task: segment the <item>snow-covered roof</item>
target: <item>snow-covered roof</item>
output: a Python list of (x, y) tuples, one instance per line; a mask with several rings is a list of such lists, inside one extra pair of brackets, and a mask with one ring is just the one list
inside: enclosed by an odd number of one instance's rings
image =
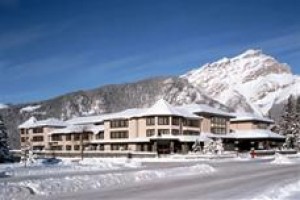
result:
[(167, 102), (165, 100), (161, 99), (162, 100), (157, 101), (153, 106), (146, 110), (144, 111), (146, 112), (141, 113), (141, 116), (180, 116), (188, 118), (200, 118), (199, 116), (195, 115), (191, 112), (182, 108), (179, 108), (171, 105)]
[(220, 116), (231, 117), (236, 117), (230, 113), (223, 111), (219, 109), (214, 108), (204, 104), (185, 104), (187, 105), (183, 105), (176, 108), (179, 108), (185, 110), (192, 113), (199, 113), (212, 114)]
[(273, 120), (269, 118), (263, 117), (249, 113), (239, 113), (235, 114), (236, 116), (237, 117), (230, 120), (231, 122), (235, 122), (252, 121), (256, 121), (268, 123), (274, 123), (274, 120)]
[(49, 118), (45, 120), (41, 120), (39, 121), (34, 117), (32, 117), (20, 125), (19, 124), (19, 128), (30, 128), (46, 126), (53, 127), (66, 127), (68, 124), (65, 122), (55, 118)]
[(111, 119), (127, 119), (135, 117), (139, 117), (148, 109), (142, 108), (130, 108), (132, 109), (127, 109), (120, 112), (114, 113), (113, 113), (106, 118), (106, 120)]
[(65, 128), (52, 130), (49, 134), (61, 134), (78, 133), (87, 132), (91, 132), (95, 134), (99, 133), (100, 131), (104, 131), (104, 125), (70, 125), (66, 127)]
[(285, 139), (285, 137), (283, 136), (266, 129), (256, 129), (254, 130), (238, 130), (234, 132), (229, 134), (226, 136), (227, 138), (242, 139)]
[(96, 123), (103, 122), (103, 121), (106, 117), (110, 115), (111, 114), (101, 114), (103, 115), (91, 116), (77, 117), (70, 119), (66, 121), (69, 124), (73, 124), (77, 125), (90, 124)]

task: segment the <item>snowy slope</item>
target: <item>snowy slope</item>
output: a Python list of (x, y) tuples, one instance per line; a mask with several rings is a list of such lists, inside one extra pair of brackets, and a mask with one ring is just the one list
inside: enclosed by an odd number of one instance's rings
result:
[(0, 103), (0, 109), (8, 108), (8, 106), (4, 104)]
[(233, 108), (238, 112), (252, 112), (263, 115), (267, 115), (273, 105), (285, 102), (290, 94), (300, 95), (300, 77), (292, 74), (288, 65), (283, 63), (281, 63), (274, 58), (261, 52), (260, 50), (247, 50), (247, 51), (233, 58), (224, 58), (216, 62), (206, 64), (199, 68), (191, 71), (181, 76), (182, 78), (186, 78), (189, 82), (203, 91), (209, 96), (222, 103)]

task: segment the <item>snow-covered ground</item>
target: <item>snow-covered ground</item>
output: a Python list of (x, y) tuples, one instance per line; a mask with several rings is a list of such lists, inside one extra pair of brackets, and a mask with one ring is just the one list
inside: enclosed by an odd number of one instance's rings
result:
[(87, 158), (83, 160), (76, 158), (65, 158), (60, 160), (61, 162), (54, 164), (45, 163), (43, 159), (39, 159), (32, 163), (27, 163), (28, 167), (24, 168), (24, 163), (20, 163), (6, 164), (0, 165), (0, 173), (5, 174), (9, 176), (24, 176), (50, 174), (56, 174), (69, 172), (92, 171), (110, 170), (126, 168), (139, 167), (142, 165), (136, 161), (129, 161), (125, 158), (120, 158), (116, 159), (112, 158), (103, 158), (99, 159), (95, 158)]
[(299, 200), (300, 198), (300, 178), (299, 176), (299, 181), (293, 182), (284, 182), (279, 184), (273, 185), (273, 187), (269, 189), (253, 198), (250, 199), (253, 200)]
[(288, 158), (290, 157), (279, 154), (276, 154), (274, 160), (270, 163), (275, 164), (294, 164), (292, 163), (299, 161), (295, 159), (298, 159), (296, 158), (295, 157), (293, 161), (293, 158)]
[[(167, 157), (157, 158), (136, 158), (128, 160), (127, 158), (86, 158), (82, 160), (78, 158), (68, 159), (64, 158), (61, 162), (54, 164), (45, 163), (42, 159), (30, 164), (27, 168), (24, 168), (24, 164), (20, 163), (0, 165), (0, 200), (13, 199), (27, 199), (47, 197), (54, 195), (67, 194), (71, 194), (74, 192), (87, 191), (126, 185), (171, 179), (175, 177), (186, 177), (194, 175), (206, 177), (218, 173), (226, 173), (227, 170), (232, 170), (230, 166), (236, 167), (234, 163), (245, 163), (241, 169), (245, 170), (251, 163), (255, 167), (255, 163), (259, 163), (272, 169), (292, 166), (300, 162), (300, 155), (280, 155), (251, 159), (249, 155), (240, 154), (239, 158), (234, 157), (230, 154), (224, 155), (214, 155), (205, 156), (197, 154), (190, 154), (185, 156), (177, 155), (172, 155)], [(300, 176), (297, 182), (288, 180), (288, 181), (279, 182), (273, 187), (270, 182), (271, 189), (266, 190), (256, 195), (253, 200), (259, 199), (266, 200), (300, 199)], [(153, 165), (150, 163), (158, 163)]]
[[(197, 174), (198, 175), (207, 175), (216, 172), (214, 168), (207, 164), (195, 164), (195, 165), (184, 167), (178, 167), (166, 169), (160, 169), (156, 170), (152, 169), (142, 169), (125, 172), (118, 171), (114, 172), (110, 171), (108, 173), (89, 175), (70, 175), (59, 177), (55, 176), (54, 178), (38, 178), (15, 181), (0, 182), (0, 199), (31, 199), (33, 194), (37, 196), (47, 196), (56, 194), (67, 193), (85, 190), (103, 188), (111, 186), (122, 185), (166, 178), (178, 176), (185, 176)], [(74, 164), (68, 160), (64, 160), (62, 163), (55, 166), (45, 166), (41, 163), (37, 163), (27, 168), (23, 168), (19, 165), (15, 168), (13, 173), (7, 172), (15, 176), (33, 175), (55, 173), (62, 173), (68, 171), (81, 170), (109, 170), (133, 167), (137, 168), (141, 167), (139, 162), (131, 161), (129, 162), (125, 159), (86, 159), (81, 162)]]

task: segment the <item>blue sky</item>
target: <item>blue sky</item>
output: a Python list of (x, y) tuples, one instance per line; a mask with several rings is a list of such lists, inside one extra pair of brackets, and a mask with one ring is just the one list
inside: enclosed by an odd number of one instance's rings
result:
[(300, 74), (300, 0), (253, 0), (249, 1), (233, 0), (99, 0), (80, 1), (76, 0), (0, 0), (0, 103), (12, 103), (27, 102), (45, 99), (69, 92), (84, 89), (91, 89), (105, 84), (130, 82), (149, 77), (165, 75), (180, 75), (193, 68), (226, 56), (230, 57), (240, 53), (249, 48), (258, 48), (284, 62), (290, 65), (294, 73)]

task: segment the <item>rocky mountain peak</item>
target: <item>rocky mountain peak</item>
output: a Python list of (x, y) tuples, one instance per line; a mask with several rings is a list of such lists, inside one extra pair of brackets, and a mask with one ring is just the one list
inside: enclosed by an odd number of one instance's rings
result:
[[(267, 115), (274, 102), (285, 100), (287, 95), (291, 93), (288, 89), (296, 84), (299, 84), (299, 77), (292, 74), (289, 66), (285, 63), (281, 63), (273, 57), (266, 54), (259, 50), (251, 49), (231, 58), (223, 58), (215, 62), (206, 64), (183, 75), (181, 77), (185, 78), (196, 87), (200, 88), (209, 96), (229, 106), (233, 106), (240, 111), (255, 112), (258, 114)], [(284, 90), (288, 94), (278, 94)]]

